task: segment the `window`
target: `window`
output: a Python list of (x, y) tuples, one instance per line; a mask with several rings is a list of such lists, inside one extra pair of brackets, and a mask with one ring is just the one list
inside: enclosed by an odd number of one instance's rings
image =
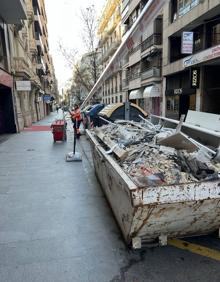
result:
[(122, 95), (120, 95), (120, 101), (122, 104), (123, 99)]
[(212, 27), (212, 46), (214, 46), (220, 44), (220, 23), (216, 24), (216, 25)]
[(172, 1), (171, 14), (171, 22), (175, 21), (178, 17), (181, 17), (188, 13), (191, 10), (200, 3), (200, 0), (174, 0)]
[(194, 52), (197, 52), (202, 50), (203, 48), (204, 37), (203, 32), (203, 27), (204, 26), (200, 27), (194, 30)]
[(5, 38), (4, 31), (1, 27), (0, 30), (0, 67), (1, 67), (7, 70), (8, 66), (7, 65), (7, 60), (6, 47)]

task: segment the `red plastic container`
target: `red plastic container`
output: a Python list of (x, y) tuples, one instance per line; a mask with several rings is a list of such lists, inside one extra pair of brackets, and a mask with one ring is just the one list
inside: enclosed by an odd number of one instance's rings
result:
[(53, 135), (54, 142), (59, 141), (66, 141), (66, 125), (65, 121), (61, 120), (56, 120), (58, 121), (53, 122), (51, 126)]

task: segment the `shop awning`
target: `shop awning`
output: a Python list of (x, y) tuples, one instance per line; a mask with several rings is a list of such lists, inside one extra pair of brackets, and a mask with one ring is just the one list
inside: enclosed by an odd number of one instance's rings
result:
[(144, 90), (143, 94), (143, 98), (147, 98), (160, 97), (161, 95), (161, 87), (159, 83), (158, 85), (154, 84), (156, 85), (147, 86)]
[(135, 90), (133, 90), (131, 91), (129, 96), (129, 100), (138, 99), (142, 99), (143, 98), (143, 94), (141, 90), (139, 89)]

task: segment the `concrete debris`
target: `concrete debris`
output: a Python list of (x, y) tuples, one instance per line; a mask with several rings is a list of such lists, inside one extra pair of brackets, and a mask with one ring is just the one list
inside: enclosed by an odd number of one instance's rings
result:
[(191, 152), (196, 151), (198, 147), (184, 134), (182, 132), (178, 132), (169, 136), (158, 141), (158, 145), (159, 144), (175, 148), (179, 150), (183, 149), (188, 151)]
[[(98, 129), (94, 129), (94, 132), (103, 144), (108, 147), (108, 153), (111, 152), (115, 153), (113, 149), (106, 142), (106, 140), (111, 140), (113, 144), (118, 144), (123, 150), (123, 158), (116, 154), (113, 155), (123, 169), (132, 179), (137, 185), (147, 187), (185, 183), (196, 182), (204, 180), (215, 180), (219, 178), (218, 172), (219, 168), (213, 161), (208, 159), (199, 148), (194, 145), (190, 140), (179, 131), (177, 133), (174, 129), (164, 128), (159, 125), (155, 126), (151, 125), (149, 121), (144, 120), (140, 123), (128, 121), (118, 121), (115, 125), (109, 124)], [(167, 139), (170, 142), (162, 142)]]

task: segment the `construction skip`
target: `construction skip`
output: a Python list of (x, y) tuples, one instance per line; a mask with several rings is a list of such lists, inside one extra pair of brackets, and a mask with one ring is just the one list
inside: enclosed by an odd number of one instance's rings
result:
[[(113, 211), (124, 237), (125, 241), (135, 249), (145, 246), (160, 245), (166, 245), (169, 239), (206, 234), (220, 229), (220, 180), (219, 176), (220, 168), (219, 152), (220, 138), (220, 131), (207, 129), (202, 127), (195, 126), (182, 120), (178, 122), (155, 116), (151, 121), (143, 119), (140, 123), (129, 121), (118, 121), (87, 132), (92, 148), (95, 171)], [(199, 141), (189, 135), (191, 131), (193, 136), (199, 136)], [(165, 127), (165, 121), (170, 123), (171, 127)], [(206, 141), (210, 139), (210, 145)]]

